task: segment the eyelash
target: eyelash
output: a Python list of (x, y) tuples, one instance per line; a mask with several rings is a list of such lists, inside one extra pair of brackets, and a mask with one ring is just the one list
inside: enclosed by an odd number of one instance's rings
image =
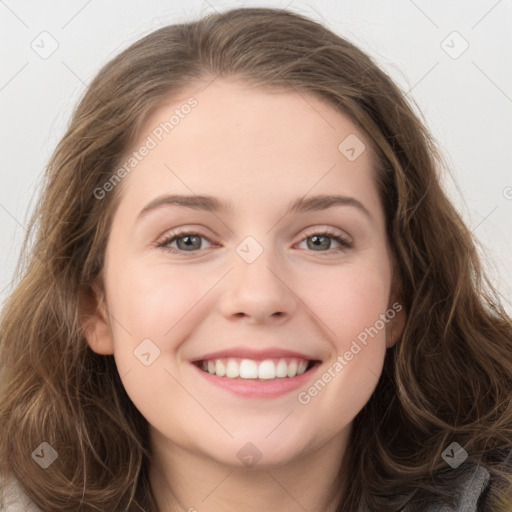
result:
[[(341, 245), (339, 247), (323, 251), (317, 251), (325, 254), (331, 254), (345, 251), (353, 247), (353, 243), (344, 237), (328, 229), (325, 229), (321, 231), (313, 231), (305, 234), (299, 243), (313, 236), (325, 236), (331, 238)], [(195, 253), (201, 250), (189, 251), (169, 247), (169, 244), (179, 238), (187, 236), (198, 236), (207, 240), (212, 244), (211, 240), (197, 232), (182, 230), (178, 230), (167, 235), (162, 241), (157, 243), (157, 247), (173, 254), (190, 252)], [(316, 251), (309, 251), (312, 252), (318, 252)]]

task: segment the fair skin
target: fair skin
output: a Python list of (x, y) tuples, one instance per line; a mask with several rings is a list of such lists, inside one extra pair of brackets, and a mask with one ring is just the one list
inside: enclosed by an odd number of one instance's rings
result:
[[(206, 88), (193, 87), (158, 110), (146, 124), (134, 149), (139, 148), (159, 123), (166, 121), (192, 94), (199, 104), (123, 179), (121, 199), (114, 216), (106, 251), (104, 274), (105, 307), (87, 321), (86, 336), (91, 349), (100, 354), (113, 354), (127, 393), (150, 425), (150, 441), (155, 460), (150, 469), (150, 481), (160, 510), (240, 511), (280, 510), (286, 512), (309, 510), (335, 510), (326, 501), (347, 446), (353, 419), (372, 395), (382, 370), (386, 349), (393, 345), (396, 319), (386, 324), (339, 372), (332, 369), (339, 356), (345, 354), (364, 329), (372, 326), (391, 305), (392, 270), (382, 208), (372, 174), (369, 145), (351, 120), (315, 97), (284, 90), (254, 88), (238, 80), (217, 79)], [(252, 396), (212, 384), (212, 379), (235, 380), (208, 374), (191, 362), (209, 353), (235, 349), (253, 349), (256, 362), (259, 350), (287, 350), (307, 356), (314, 366), (301, 375), (300, 385), (290, 391)], [(215, 212), (162, 203), (138, 218), (139, 214), (151, 201), (164, 195), (210, 195), (229, 204), (229, 209)], [(290, 202), (319, 195), (340, 195), (353, 200), (326, 209), (285, 213)], [(366, 143), (366, 150), (351, 162), (337, 148), (352, 133)], [(331, 379), (307, 404), (298, 401), (330, 369)], [(160, 353), (149, 366), (142, 363), (133, 353), (144, 339), (146, 360), (158, 346)], [(194, 235), (171, 239), (176, 227)], [(343, 247), (326, 229), (350, 242), (351, 247)], [(243, 461), (246, 454), (259, 460), (253, 465)], [(259, 254), (252, 262), (242, 257), (244, 253)], [(254, 388), (270, 380), (252, 379)], [(166, 248), (157, 245), (171, 237)], [(249, 236), (256, 241), (240, 245)]]

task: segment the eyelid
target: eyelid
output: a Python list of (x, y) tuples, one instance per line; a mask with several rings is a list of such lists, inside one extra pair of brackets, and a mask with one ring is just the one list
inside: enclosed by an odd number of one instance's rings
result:
[(157, 239), (156, 244), (158, 244), (169, 240), (170, 239), (182, 236), (189, 235), (198, 235), (205, 238), (209, 239), (209, 234), (208, 236), (202, 232), (202, 228), (188, 227), (180, 227), (167, 231)]
[(343, 231), (339, 229), (326, 226), (313, 226), (305, 230), (300, 241), (304, 240), (303, 239), (316, 234), (325, 235), (342, 239), (346, 244), (353, 245), (353, 238)]

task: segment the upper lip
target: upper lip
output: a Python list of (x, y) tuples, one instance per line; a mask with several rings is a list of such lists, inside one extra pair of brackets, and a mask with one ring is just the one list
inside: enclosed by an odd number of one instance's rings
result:
[(208, 353), (200, 357), (192, 359), (191, 362), (195, 362), (215, 359), (230, 358), (239, 358), (244, 359), (259, 360), (285, 358), (292, 358), (315, 361), (319, 359), (306, 354), (278, 348), (254, 349), (246, 347), (234, 347), (227, 349)]

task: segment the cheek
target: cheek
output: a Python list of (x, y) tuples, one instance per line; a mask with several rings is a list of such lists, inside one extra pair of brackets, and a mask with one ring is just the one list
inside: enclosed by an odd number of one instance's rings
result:
[(297, 399), (307, 412), (331, 418), (331, 424), (325, 426), (326, 431), (331, 429), (342, 428), (349, 423), (369, 399), (373, 392), (380, 376), (386, 352), (385, 340), (386, 328), (381, 316), (387, 312), (390, 284), (390, 272), (383, 259), (383, 263), (339, 267), (328, 273), (324, 271), (322, 275), (313, 280), (308, 305), (322, 321), (317, 323), (324, 326), (324, 335), (330, 342), (332, 349), (332, 356), (310, 387), (302, 390)]
[(165, 268), (161, 265), (127, 265), (123, 267), (119, 266), (110, 273), (110, 283), (109, 305), (113, 314), (117, 314), (117, 319), (124, 322), (126, 326), (131, 325), (133, 330), (147, 329), (152, 332), (160, 332), (160, 336), (166, 332), (196, 304), (205, 293), (205, 276), (199, 276), (192, 269), (185, 270), (179, 266)]
[(128, 366), (132, 363), (133, 352), (143, 340), (150, 339), (161, 351), (162, 360), (170, 357), (197, 320), (198, 311), (202, 310), (203, 302), (208, 291), (215, 283), (219, 276), (198, 274), (190, 269), (186, 271), (178, 266), (172, 268), (155, 265), (131, 265), (127, 262), (124, 266), (119, 265), (108, 270), (107, 294), (112, 321), (116, 358), (122, 366)]
[(367, 328), (373, 326), (380, 316), (385, 313), (388, 306), (390, 283), (390, 272), (385, 265), (348, 265), (330, 269), (309, 277), (302, 283), (303, 295), (311, 309), (323, 322), (326, 336), (343, 350), (347, 341), (356, 337)]
[(171, 397), (174, 404), (190, 404), (190, 396), (180, 384), (181, 380), (180, 369), (175, 359), (180, 345), (197, 325), (199, 315), (204, 314), (204, 308), (208, 306), (205, 296), (219, 276), (206, 275), (196, 278), (190, 269), (186, 272), (178, 266), (174, 268), (158, 266), (131, 264), (125, 261), (124, 265), (111, 266), (106, 273), (109, 278), (106, 284), (114, 343), (114, 355), (117, 367), (127, 393), (140, 412), (147, 418), (156, 421), (161, 421), (163, 425), (172, 425), (176, 420), (170, 410), (163, 412), (168, 405), (162, 397)]

